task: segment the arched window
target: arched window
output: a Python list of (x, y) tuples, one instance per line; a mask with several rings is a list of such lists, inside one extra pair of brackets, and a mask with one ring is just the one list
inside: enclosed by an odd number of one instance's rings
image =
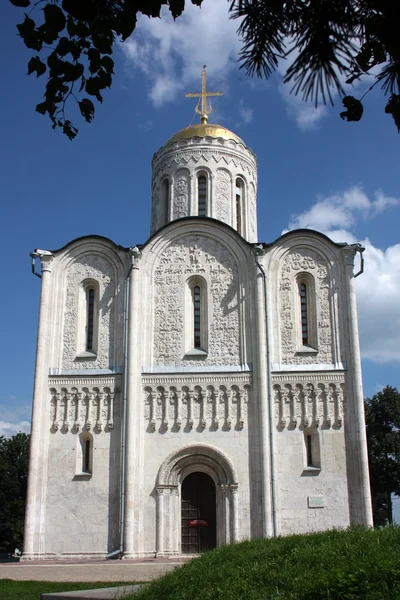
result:
[(78, 316), (76, 330), (76, 346), (77, 358), (87, 358), (94, 357), (97, 353), (98, 349), (99, 325), (99, 294), (100, 290), (98, 282), (92, 278), (82, 281), (79, 291), (79, 301)]
[(87, 432), (84, 432), (79, 435), (78, 442), (76, 462), (76, 476), (85, 476), (92, 475), (93, 469), (93, 437), (91, 433)]
[(86, 294), (87, 296), (87, 309), (86, 311), (87, 315), (86, 338), (86, 350), (92, 352), (93, 350), (94, 324), (95, 298), (95, 290), (93, 287), (89, 287)]
[(296, 277), (298, 295), (296, 304), (295, 315), (295, 326), (297, 331), (298, 347), (298, 352), (310, 352), (312, 353), (317, 351), (317, 327), (316, 308), (315, 285), (314, 277), (309, 273), (301, 273)]
[(318, 431), (314, 428), (309, 428), (304, 432), (305, 454), (305, 465), (307, 469), (321, 469), (321, 460), (320, 443)]
[(242, 180), (238, 178), (236, 181), (236, 228), (238, 233), (242, 234), (242, 217), (243, 195), (243, 184)]
[(200, 175), (198, 178), (198, 216), (207, 216), (207, 179), (205, 175)]
[(302, 343), (305, 346), (307, 346), (309, 342), (308, 327), (308, 318), (307, 295), (307, 287), (306, 283), (302, 282), (299, 285), (300, 302), (301, 316)]
[(162, 214), (163, 224), (164, 224), (168, 223), (169, 219), (169, 215), (170, 193), (170, 183), (168, 179), (164, 179), (162, 183), (162, 198), (163, 216)]
[(200, 287), (196, 284), (193, 288), (193, 316), (194, 338), (194, 348), (201, 348), (201, 294)]
[(186, 292), (185, 322), (184, 351), (185, 355), (206, 355), (208, 342), (208, 328), (207, 283), (202, 277), (198, 276), (188, 278)]

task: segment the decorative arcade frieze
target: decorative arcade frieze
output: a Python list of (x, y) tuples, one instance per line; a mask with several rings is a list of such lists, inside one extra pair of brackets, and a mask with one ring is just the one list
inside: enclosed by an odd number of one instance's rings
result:
[(288, 377), (283, 375), (273, 377), (273, 394), (275, 410), (275, 420), (280, 430), (301, 427), (306, 428), (310, 427), (341, 428), (343, 424), (345, 393), (344, 377), (340, 374), (336, 374), (331, 377), (327, 376), (320, 377), (316, 375), (310, 376), (305, 375)]
[(206, 430), (217, 431), (243, 430), (247, 421), (248, 404), (251, 398), (251, 387), (250, 376), (237, 376), (235, 381), (224, 381), (220, 378), (198, 379), (194, 377), (180, 381), (169, 381), (144, 379), (144, 384), (143, 388), (145, 408), (144, 414), (148, 433), (157, 432), (163, 433), (167, 431), (176, 432), (183, 430), (189, 432), (193, 430), (200, 432)]
[(57, 431), (77, 433), (84, 431), (108, 432), (114, 428), (116, 402), (119, 398), (119, 387), (114, 380), (94, 382), (90, 385), (89, 381), (58, 382), (50, 381), (50, 424), (53, 434)]

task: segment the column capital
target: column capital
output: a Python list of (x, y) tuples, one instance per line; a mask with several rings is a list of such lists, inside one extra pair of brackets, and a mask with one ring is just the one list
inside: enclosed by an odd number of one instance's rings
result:
[(41, 267), (42, 273), (45, 272), (51, 272), (52, 265), (54, 260), (54, 256), (53, 255), (50, 251), (44, 250), (36, 249), (31, 255), (33, 259), (35, 258), (39, 258), (41, 263)]
[(354, 266), (354, 261), (355, 257), (358, 252), (360, 253), (364, 252), (365, 248), (359, 243), (349, 244), (345, 246), (341, 249), (342, 255), (343, 255), (346, 267), (353, 268)]

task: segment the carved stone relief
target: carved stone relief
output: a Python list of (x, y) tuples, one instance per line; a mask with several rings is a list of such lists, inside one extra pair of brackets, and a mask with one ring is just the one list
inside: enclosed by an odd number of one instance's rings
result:
[(147, 432), (152, 433), (157, 431), (162, 433), (168, 431), (176, 432), (183, 429), (187, 432), (193, 430), (200, 432), (207, 430), (215, 431), (219, 429), (223, 431), (230, 431), (231, 429), (242, 430), (247, 422), (248, 403), (251, 395), (251, 386), (241, 381), (232, 385), (222, 379), (218, 385), (214, 377), (211, 383), (206, 381), (203, 376), (203, 380), (196, 383), (194, 378), (189, 382), (175, 381), (173, 385), (164, 384), (158, 386), (156, 381), (151, 385), (145, 385), (144, 394), (145, 410), (144, 414)]
[(174, 219), (185, 217), (189, 215), (189, 179), (187, 171), (178, 171), (175, 176), (174, 181), (174, 190), (173, 211)]
[(100, 381), (98, 386), (87, 386), (85, 380), (78, 384), (74, 381), (67, 385), (57, 385), (50, 388), (50, 424), (53, 434), (57, 431), (77, 433), (84, 431), (96, 430), (98, 432), (111, 430), (114, 426), (116, 397), (120, 391), (111, 380), (108, 385), (103, 385)]
[[(116, 289), (115, 272), (109, 261), (100, 255), (88, 255), (80, 258), (69, 267), (66, 278), (66, 293), (64, 313), (65, 317), (63, 335), (63, 356), (62, 365), (64, 369), (79, 369), (108, 368), (115, 365), (110, 364), (113, 358), (111, 353), (114, 346), (115, 296)], [(85, 319), (79, 318), (79, 296), (81, 286), (86, 279), (96, 280), (99, 286), (99, 300), (98, 339), (97, 356), (92, 359), (77, 357), (77, 326), (85, 327)]]
[(155, 365), (181, 366), (198, 365), (198, 361), (183, 357), (184, 321), (185, 308), (184, 303), (184, 287), (190, 275), (200, 275), (208, 280), (208, 355), (202, 364), (209, 365), (240, 365), (239, 332), (238, 275), (237, 266), (229, 251), (218, 241), (202, 236), (186, 236), (172, 243), (164, 252), (155, 271), (154, 280), (155, 285), (154, 306), (154, 333), (153, 360)]
[[(298, 364), (329, 363), (333, 362), (332, 340), (329, 269), (327, 263), (316, 253), (308, 249), (301, 251), (297, 249), (285, 256), (280, 273), (279, 291), (280, 301), (281, 363), (286, 364)], [(296, 322), (295, 306), (299, 299), (296, 283), (296, 275), (304, 272), (313, 275), (315, 286), (316, 318), (317, 342), (317, 353), (296, 353), (300, 345), (298, 332), (302, 325)]]
[(321, 426), (325, 428), (342, 428), (343, 421), (345, 384), (336, 379), (332, 382), (329, 378), (319, 379), (314, 376), (310, 382), (303, 378), (299, 381), (282, 382), (273, 384), (273, 388), (275, 408), (275, 421), (281, 431), (285, 428), (293, 429), (299, 426), (304, 428)]
[(228, 171), (218, 168), (216, 176), (216, 218), (228, 224), (231, 224), (231, 215), (232, 193), (231, 178)]

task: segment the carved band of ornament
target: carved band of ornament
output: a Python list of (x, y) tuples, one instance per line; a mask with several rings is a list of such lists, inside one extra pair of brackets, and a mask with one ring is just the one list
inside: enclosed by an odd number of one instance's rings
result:
[(250, 386), (252, 385), (252, 373), (248, 372), (244, 373), (237, 373), (231, 372), (228, 374), (215, 373), (215, 375), (197, 373), (189, 376), (187, 373), (177, 374), (177, 373), (165, 375), (142, 375), (142, 383), (144, 387), (149, 386), (153, 387), (164, 386), (175, 386), (179, 387), (185, 385), (190, 386), (199, 385), (205, 387), (208, 385), (216, 386), (225, 385), (226, 387), (234, 385), (243, 386), (245, 385)]
[(98, 386), (116, 387), (120, 386), (122, 380), (120, 374), (113, 377), (107, 376), (98, 376), (88, 377), (84, 376), (79, 378), (75, 377), (70, 378), (62, 377), (62, 378), (54, 376), (49, 378), (48, 382), (50, 387), (77, 387), (81, 386), (86, 387), (91, 386), (100, 387)]
[(110, 431), (114, 426), (114, 409), (116, 396), (119, 392), (118, 388), (102, 387), (95, 387), (89, 388), (84, 386), (74, 387), (72, 386), (68, 388), (62, 387), (52, 387), (50, 390), (50, 413), (51, 431), (54, 433), (59, 430), (65, 432), (70, 431), (74, 433), (93, 430), (100, 431)]
[(147, 430), (151, 434), (157, 430), (161, 433), (165, 433), (169, 429), (173, 432), (177, 432), (182, 428), (186, 433), (194, 429), (199, 433), (207, 429), (214, 431), (220, 428), (224, 431), (229, 431), (233, 428), (237, 430), (242, 430), (247, 419), (247, 410), (251, 392), (250, 384), (241, 387), (234, 385), (210, 385), (181, 386), (144, 386), (145, 419), (148, 423)]
[[(230, 144), (225, 141), (221, 144), (217, 138), (208, 137), (206, 142), (204, 142), (204, 138), (192, 138), (189, 140), (181, 140), (174, 145), (169, 145), (160, 149), (154, 156), (152, 162), (153, 166), (162, 158), (166, 156), (175, 155), (183, 152), (188, 153), (196, 152), (202, 154), (208, 151), (209, 146), (213, 146), (217, 152), (226, 153), (235, 153), (246, 156), (255, 163), (255, 156), (251, 150), (247, 148), (242, 144), (232, 139)], [(203, 149), (206, 144), (207, 149)]]
[(200, 160), (207, 162), (212, 158), (218, 165), (222, 160), (227, 167), (232, 162), (236, 169), (240, 168), (240, 170), (244, 172), (246, 171), (252, 180), (256, 183), (257, 179), (255, 171), (255, 163), (251, 160), (246, 160), (246, 158), (242, 156), (233, 156), (224, 152), (214, 151), (215, 152), (197, 150), (195, 151), (180, 153), (172, 153), (168, 156), (163, 156), (159, 164), (153, 166), (153, 179), (158, 178), (160, 172), (164, 173), (171, 168), (172, 164), (188, 166), (197, 166)]
[(273, 384), (273, 389), (275, 408), (275, 419), (281, 432), (284, 428), (294, 429), (298, 426), (305, 428), (312, 427), (341, 428), (343, 424), (343, 407), (345, 396), (345, 384), (328, 381), (318, 383), (299, 383)]
[(279, 383), (284, 384), (311, 383), (316, 384), (326, 382), (340, 384), (345, 383), (345, 371), (335, 373), (327, 372), (318, 372), (301, 374), (295, 373), (291, 375), (286, 373), (278, 374), (272, 374), (272, 384)]

